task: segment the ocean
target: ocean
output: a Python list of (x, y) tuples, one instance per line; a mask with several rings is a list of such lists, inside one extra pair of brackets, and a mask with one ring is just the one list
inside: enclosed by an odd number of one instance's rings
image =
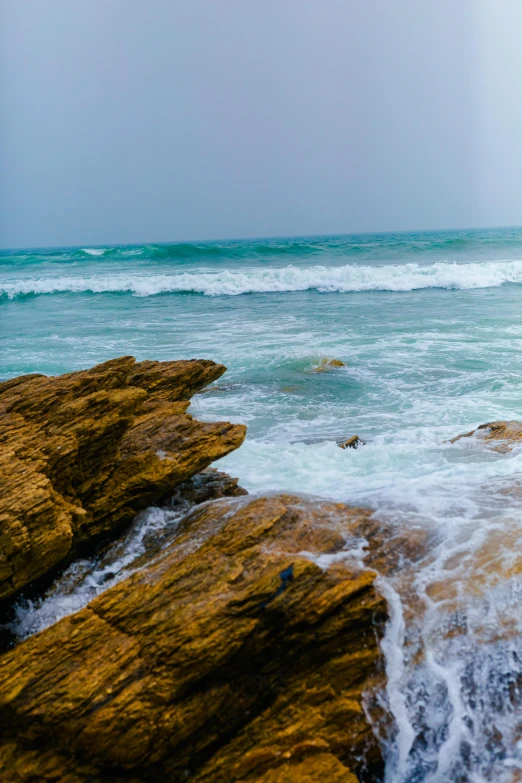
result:
[[(522, 777), (522, 448), (499, 454), (473, 438), (450, 444), (448, 439), (495, 419), (522, 419), (522, 228), (405, 233), (7, 251), (0, 252), (0, 379), (33, 372), (56, 374), (83, 368), (126, 353), (141, 359), (209, 358), (226, 365), (229, 371), (214, 387), (195, 398), (190, 409), (199, 419), (241, 421), (249, 426), (246, 444), (216, 465), (237, 477), (248, 492), (297, 491), (370, 507), (395, 531), (397, 548), (419, 536), (429, 542), (421, 559), (411, 564), (404, 546), (404, 566), (398, 574), (380, 577), (392, 613), (384, 641), (388, 679), (386, 699), (397, 725), (385, 735), (386, 783), (513, 783)], [(83, 599), (54, 599), (19, 608), (20, 637), (81, 606)], [(356, 434), (366, 442), (357, 449), (340, 449), (336, 443)], [(340, 359), (346, 366), (315, 373), (324, 358)]]

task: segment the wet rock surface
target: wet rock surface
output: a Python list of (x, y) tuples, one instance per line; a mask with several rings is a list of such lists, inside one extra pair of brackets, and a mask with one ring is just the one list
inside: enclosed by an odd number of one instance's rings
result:
[(56, 377), (37, 375), (22, 376), (0, 384), (0, 482), (2, 486), (0, 501), (0, 599), (6, 599), (76, 554), (87, 543), (111, 534), (132, 520), (138, 511), (172, 493), (177, 485), (206, 468), (214, 460), (237, 448), (244, 439), (245, 427), (226, 423), (200, 423), (187, 413), (191, 396), (222, 375), (226, 368), (210, 361), (137, 362), (131, 357), (121, 357), (89, 370)]
[(482, 424), (476, 429), (453, 438), (449, 442), (454, 443), (465, 438), (475, 438), (485, 441), (487, 446), (493, 451), (497, 451), (502, 455), (512, 450), (514, 446), (522, 444), (522, 421), (512, 421), (491, 421), (486, 424)]
[(375, 573), (361, 565), (362, 536), (369, 542), (369, 560), (378, 562), (383, 553), (373, 552), (373, 538), (380, 547), (376, 521), (367, 510), (286, 495), (225, 498), (195, 508), (179, 522), (173, 540), (139, 571), (95, 599), (87, 607), (25, 641), (0, 659), (0, 770), (9, 770), (13, 781), (155, 781), (293, 783), (324, 780), (354, 783), (356, 779), (378, 780), (382, 771), (382, 757), (363, 708), (363, 694), (382, 688), (383, 676), (379, 642), (386, 616), (386, 604), (375, 588)]
[(514, 420), (510, 421), (499, 421), (491, 422), (481, 425), (475, 430), (457, 436), (449, 441), (452, 444), (462, 439), (475, 437), (476, 438), (485, 441), (489, 448), (500, 453), (506, 453), (512, 450), (513, 447), (522, 443), (522, 422)]
[(343, 441), (338, 441), (337, 444), (340, 448), (345, 449), (349, 448), (357, 450), (361, 446), (367, 443), (356, 435), (355, 435)]
[(238, 479), (231, 476), (214, 468), (207, 468), (207, 469), (188, 480), (180, 484), (177, 488), (173, 502), (185, 502), (193, 505), (224, 497), (230, 497), (243, 496), (249, 494), (246, 490), (238, 485)]

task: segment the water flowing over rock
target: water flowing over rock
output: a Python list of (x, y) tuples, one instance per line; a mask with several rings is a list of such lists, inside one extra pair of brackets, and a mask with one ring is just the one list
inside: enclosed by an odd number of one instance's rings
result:
[(244, 439), (245, 427), (226, 423), (201, 423), (187, 414), (191, 396), (222, 375), (226, 368), (211, 361), (137, 362), (131, 357), (121, 357), (85, 371), (54, 377), (27, 375), (0, 384), (0, 481), (2, 488), (0, 503), (0, 598), (4, 600), (71, 557), (86, 543), (113, 532), (131, 520), (138, 511), (171, 493), (177, 485), (203, 470), (213, 461), (237, 448)]
[(475, 430), (459, 435), (449, 441), (453, 444), (461, 439), (475, 437), (486, 442), (489, 448), (500, 453), (506, 453), (512, 450), (515, 445), (522, 443), (522, 422), (514, 420), (510, 421), (499, 421), (491, 422), (481, 425)]
[(320, 363), (313, 368), (313, 372), (320, 373), (339, 368), (346, 367), (346, 365), (343, 361), (333, 358), (326, 357), (321, 359)]
[(320, 781), (351, 783), (381, 779), (382, 758), (364, 710), (363, 695), (383, 686), (380, 644), (387, 605), (374, 586), (375, 573), (363, 567), (360, 559), (369, 540), (370, 563), (376, 523), (368, 510), (286, 495), (259, 498), (223, 498), (194, 508), (179, 524), (174, 539), (141, 570), (95, 599), (84, 609), (23, 642), (0, 659), (0, 769), (9, 770), (13, 780), (76, 783), (98, 780), (139, 783), (155, 780), (196, 783), (302, 783)]

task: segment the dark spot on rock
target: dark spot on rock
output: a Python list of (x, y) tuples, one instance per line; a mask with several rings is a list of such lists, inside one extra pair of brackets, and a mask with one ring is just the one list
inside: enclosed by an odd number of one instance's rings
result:
[(281, 571), (279, 575), (281, 580), (281, 583), (276, 592), (266, 601), (261, 605), (261, 608), (264, 608), (282, 593), (288, 587), (289, 583), (294, 581), (293, 564), (292, 564), (285, 569)]

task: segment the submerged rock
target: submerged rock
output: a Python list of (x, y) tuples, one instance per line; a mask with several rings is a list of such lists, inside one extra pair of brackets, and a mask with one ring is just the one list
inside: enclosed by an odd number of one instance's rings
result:
[(452, 444), (464, 438), (476, 437), (487, 442), (489, 448), (500, 453), (506, 453), (512, 450), (513, 447), (522, 443), (522, 422), (514, 420), (510, 421), (499, 421), (491, 422), (481, 425), (475, 430), (457, 436), (449, 441)]
[(86, 543), (111, 533), (131, 520), (138, 511), (172, 493), (176, 486), (239, 446), (244, 439), (245, 427), (226, 423), (201, 423), (186, 413), (192, 395), (222, 375), (226, 368), (211, 361), (137, 362), (131, 357), (121, 357), (88, 370), (55, 377), (27, 375), (0, 384), (0, 482), (2, 486), (0, 501), (0, 598), (4, 600), (71, 557)]
[(174, 541), (143, 569), (103, 594), (82, 610), (25, 641), (0, 659), (0, 768), (22, 783), (37, 780), (76, 783), (98, 780), (143, 782), (154, 780), (196, 783), (297, 783), (321, 781), (349, 783), (379, 779), (383, 762), (363, 705), (363, 695), (382, 685), (383, 675), (379, 641), (386, 616), (386, 604), (374, 586), (375, 574), (360, 565), (361, 537), (366, 534), (371, 546), (376, 524), (367, 510), (283, 495), (260, 498), (226, 498), (197, 507), (180, 522)]
[(333, 358), (323, 358), (318, 365), (313, 368), (313, 372), (318, 373), (346, 366), (346, 364), (340, 360)]
[(235, 391), (241, 389), (241, 384), (235, 383), (229, 383), (227, 384), (219, 384), (210, 386), (198, 392), (200, 394), (223, 393), (221, 392)]

